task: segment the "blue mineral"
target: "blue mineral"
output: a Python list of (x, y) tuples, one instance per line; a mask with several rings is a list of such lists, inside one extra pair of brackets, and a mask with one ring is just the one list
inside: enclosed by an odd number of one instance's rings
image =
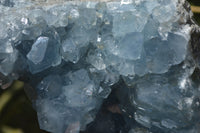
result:
[(143, 35), (142, 34), (137, 32), (133, 32), (133, 33), (126, 34), (123, 38), (124, 39), (121, 39), (117, 45), (118, 47), (118, 51), (119, 51), (117, 56), (118, 56), (125, 59), (130, 60), (135, 60), (140, 58), (142, 50), (143, 39)]
[(7, 83), (17, 78), (22, 79), (35, 89), (30, 90), (26, 88), (31, 95), (37, 94), (32, 99), (33, 104), (37, 112), (40, 128), (53, 133), (77, 133), (81, 131), (88, 133), (110, 133), (115, 132), (128, 133), (199, 133), (200, 106), (199, 71), (200, 50), (199, 42), (200, 32), (199, 28), (192, 18), (192, 14), (189, 8), (189, 4), (184, 0), (107, 0), (97, 1), (77, 0), (73, 1), (63, 0), (42, 0), (30, 1), (22, 0), (18, 1), (8, 0), (0, 0), (0, 86), (4, 86)]
[(61, 62), (61, 57), (59, 53), (60, 49), (60, 42), (59, 37), (57, 33), (54, 29), (49, 29), (43, 33), (42, 34), (35, 42), (32, 46), (32, 47), (28, 54), (26, 55), (28, 59), (29, 68), (31, 73), (37, 73), (42, 71), (50, 67), (59, 65)]
[(62, 44), (61, 51), (62, 56), (65, 61), (69, 61), (75, 63), (77, 63), (79, 60), (81, 55), (80, 50), (76, 45), (72, 39), (68, 39), (64, 40)]
[(44, 58), (46, 51), (49, 39), (48, 37), (42, 37), (42, 36), (38, 38), (34, 44), (33, 44), (31, 49), (29, 53), (27, 54), (27, 58), (35, 64), (37, 64), (41, 62)]
[[(177, 71), (173, 70), (178, 68), (171, 68), (167, 73), (161, 76), (159, 75), (153, 75), (151, 74), (144, 77), (136, 82), (136, 95), (134, 100), (137, 107), (137, 110), (135, 114), (136, 120), (140, 123), (144, 124), (151, 129), (151, 126), (158, 126), (161, 128), (171, 129), (175, 129), (189, 126), (193, 122), (192, 119), (193, 115), (192, 111), (192, 101), (195, 96), (195, 92), (190, 92), (190, 89), (194, 88), (186, 72), (191, 70), (181, 70)], [(193, 68), (190, 69), (193, 70)]]

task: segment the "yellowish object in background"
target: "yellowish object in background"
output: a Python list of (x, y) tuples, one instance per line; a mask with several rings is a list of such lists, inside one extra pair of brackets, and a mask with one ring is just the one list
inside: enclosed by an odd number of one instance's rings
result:
[(0, 95), (0, 115), (1, 113), (1, 112), (5, 105), (8, 103), (15, 93), (15, 92), (20, 90), (23, 89), (24, 83), (20, 81), (16, 81), (12, 84), (11, 88), (12, 86), (13, 89), (8, 90), (1, 94), (3, 95)]
[(200, 6), (191, 6), (191, 8), (192, 12), (196, 13), (200, 13)]
[(2, 126), (1, 132), (4, 133), (24, 133), (21, 129), (17, 129), (6, 126)]

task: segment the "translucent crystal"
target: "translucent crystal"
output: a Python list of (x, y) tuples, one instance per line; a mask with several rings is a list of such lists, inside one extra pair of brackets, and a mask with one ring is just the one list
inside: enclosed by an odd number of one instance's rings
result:
[[(114, 15), (113, 22), (113, 27), (112, 31), (114, 35), (114, 36), (119, 37), (119, 36), (123, 36), (128, 33), (135, 32), (141, 32), (143, 29), (146, 22), (145, 18), (146, 19), (147, 19), (145, 15), (146, 14), (139, 13), (141, 12), (135, 12), (127, 11), (125, 12), (119, 13), (118, 15)], [(134, 21), (134, 23), (130, 23), (132, 22)]]
[(29, 68), (31, 73), (37, 73), (42, 71), (52, 66), (56, 66), (60, 64), (61, 62), (61, 57), (59, 53), (60, 49), (60, 41), (58, 36), (56, 32), (52, 29), (49, 29), (45, 31), (42, 36), (38, 38), (34, 44), (32, 46), (31, 50), (27, 55), (28, 60), (29, 58)]
[[(176, 72), (172, 70), (177, 68), (174, 68), (171, 70), (167, 73), (163, 75), (149, 75), (145, 77), (144, 76), (141, 80), (137, 81), (137, 91), (135, 101), (136, 105), (138, 109), (137, 115), (142, 116), (135, 119), (139, 122), (148, 127), (151, 127), (152, 125), (156, 126), (158, 125), (154, 125), (154, 122), (160, 122), (160, 127), (162, 128), (166, 128), (170, 129), (184, 127), (188, 125), (188, 123), (191, 123), (192, 117), (191, 115), (192, 107), (193, 96), (195, 96), (194, 91), (190, 91), (189, 88), (193, 88), (193, 87), (190, 80), (186, 81), (187, 82), (183, 81), (182, 85), (180, 85), (179, 80), (179, 78), (183, 76), (187, 79), (188, 78), (186, 75), (185, 70), (181, 70)], [(144, 115), (148, 120), (149, 121), (143, 120), (143, 119)], [(183, 92), (181, 86), (185, 88)], [(184, 105), (184, 108), (182, 108), (182, 105)]]
[(80, 53), (79, 49), (73, 41), (74, 40), (69, 39), (65, 40), (62, 44), (62, 53), (61, 51), (64, 60), (69, 61), (75, 63), (77, 63), (79, 61), (80, 57)]
[[(200, 31), (198, 26), (193, 21), (189, 6), (185, 0), (123, 0), (83, 1), (77, 0), (73, 1), (63, 0), (21, 0), (17, 1), (9, 0), (0, 0), (0, 79), (0, 86), (4, 85), (5, 79), (11, 82), (19, 77), (27, 82), (34, 88), (28, 93), (35, 95), (32, 100), (37, 111), (39, 123), (41, 128), (50, 132), (59, 133), (79, 132), (79, 130), (86, 130), (97, 123), (105, 122), (100, 126), (102, 132), (105, 133), (103, 130), (108, 127), (110, 132), (149, 133), (167, 132), (180, 133), (199, 133), (198, 125), (200, 116), (199, 75), (199, 58), (199, 43)], [(123, 125), (123, 119), (125, 120), (127, 125)], [(119, 120), (121, 125), (117, 125)]]
[(125, 59), (134, 60), (139, 59), (141, 54), (143, 41), (143, 35), (140, 33), (134, 32), (136, 33), (132, 33), (125, 35), (125, 36), (122, 40), (121, 39), (117, 45), (118, 47), (118, 56)]
[[(88, 112), (95, 108), (96, 102), (96, 100), (94, 96), (96, 92), (96, 87), (92, 80), (91, 81), (86, 70), (82, 69), (75, 72), (70, 72), (67, 74), (62, 76), (54, 75), (50, 75), (44, 78), (37, 87), (38, 99), (36, 100), (36, 104), (38, 112), (39, 122), (41, 126), (42, 124), (42, 129), (53, 132), (58, 132), (56, 131), (64, 132), (71, 123), (84, 121), (81, 125), (85, 125), (92, 120), (91, 116), (90, 118)], [(53, 111), (50, 113), (48, 113), (48, 109), (49, 110)], [(56, 128), (54, 128), (55, 124), (58, 125)], [(58, 124), (60, 122), (63, 124)], [(104, 95), (106, 94), (102, 94), (100, 95)], [(77, 127), (80, 128), (80, 126)]]
[(97, 70), (102, 70), (106, 68), (106, 65), (103, 58), (104, 58), (104, 55), (100, 52), (102, 51), (94, 50), (90, 50), (88, 53), (87, 60), (90, 64), (94, 66)]
[(13, 53), (8, 54), (2, 53), (0, 53), (0, 72), (4, 74), (4, 75), (8, 75), (12, 73), (14, 65), (17, 59), (18, 53), (18, 52), (14, 50)]
[(93, 82), (89, 77), (86, 70), (82, 69), (73, 73), (69, 73), (66, 77), (69, 81), (69, 84), (63, 87), (64, 93), (64, 94), (66, 97), (66, 99), (68, 106), (73, 107), (85, 107), (90, 105), (89, 109), (90, 108), (92, 108), (91, 104), (92, 105), (94, 104), (95, 100), (93, 100), (92, 96), (94, 95), (95, 91), (95, 86)]
[(33, 45), (31, 51), (27, 54), (27, 58), (35, 64), (37, 64), (41, 62), (44, 58), (46, 51), (48, 43), (49, 38), (47, 37), (39, 37)]

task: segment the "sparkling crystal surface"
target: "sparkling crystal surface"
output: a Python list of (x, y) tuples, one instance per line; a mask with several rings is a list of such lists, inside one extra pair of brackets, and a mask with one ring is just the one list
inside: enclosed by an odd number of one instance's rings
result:
[[(0, 72), (2, 76), (10, 81), (16, 79), (25, 77), (25, 81), (33, 87), (36, 94), (38, 98), (32, 98), (33, 104), (37, 111), (40, 128), (55, 133), (76, 133), (84, 130), (88, 133), (93, 132), (89, 130), (93, 125), (97, 126), (108, 117), (101, 117), (101, 108), (105, 106), (105, 102), (114, 94), (119, 103), (106, 108), (115, 115), (122, 115), (128, 126), (126, 131), (119, 129), (123, 133), (199, 133), (200, 105), (200, 77), (199, 79), (200, 69), (199, 65), (200, 53), (200, 32), (199, 28), (192, 19), (192, 14), (189, 8), (189, 4), (184, 0), (126, 0), (85, 1), (49, 0), (45, 1), (39, 0), (34, 1), (28, 0), (12, 1), (0, 0)], [(112, 121), (105, 121), (106, 126), (110, 127), (109, 132), (98, 130), (99, 133), (114, 133), (114, 130)]]

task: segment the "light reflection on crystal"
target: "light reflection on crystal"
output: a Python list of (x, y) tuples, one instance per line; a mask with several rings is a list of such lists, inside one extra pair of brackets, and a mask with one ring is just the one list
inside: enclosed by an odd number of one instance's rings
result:
[(56, 1), (50, 0), (38, 4), (38, 1), (13, 1), (0, 3), (0, 72), (7, 76), (11, 80), (24, 76), (30, 79), (29, 83), (34, 87), (37, 95), (37, 99), (33, 99), (38, 114), (39, 124), (42, 129), (56, 133), (84, 130), (87, 124), (94, 120), (102, 102), (116, 91), (120, 91), (116, 94), (121, 106), (116, 108), (117, 105), (110, 107), (123, 112), (124, 117), (129, 121), (133, 120), (137, 123), (141, 123), (141, 127), (134, 127), (131, 125), (129, 133), (147, 133), (161, 131), (165, 132), (188, 133), (194, 133), (198, 132), (195, 120), (199, 118), (198, 112), (199, 104), (199, 85), (198, 78), (193, 78), (194, 72), (197, 69), (195, 63), (199, 64), (198, 60), (199, 54), (197, 54), (197, 59), (193, 59), (191, 47), (194, 45), (195, 50), (199, 50), (197, 44), (191, 44), (191, 33), (196, 27), (192, 20), (188, 21), (191, 17), (185, 5), (188, 5), (182, 0), (124, 0), (120, 1), (92, 2), (69, 1), (61, 0)]

